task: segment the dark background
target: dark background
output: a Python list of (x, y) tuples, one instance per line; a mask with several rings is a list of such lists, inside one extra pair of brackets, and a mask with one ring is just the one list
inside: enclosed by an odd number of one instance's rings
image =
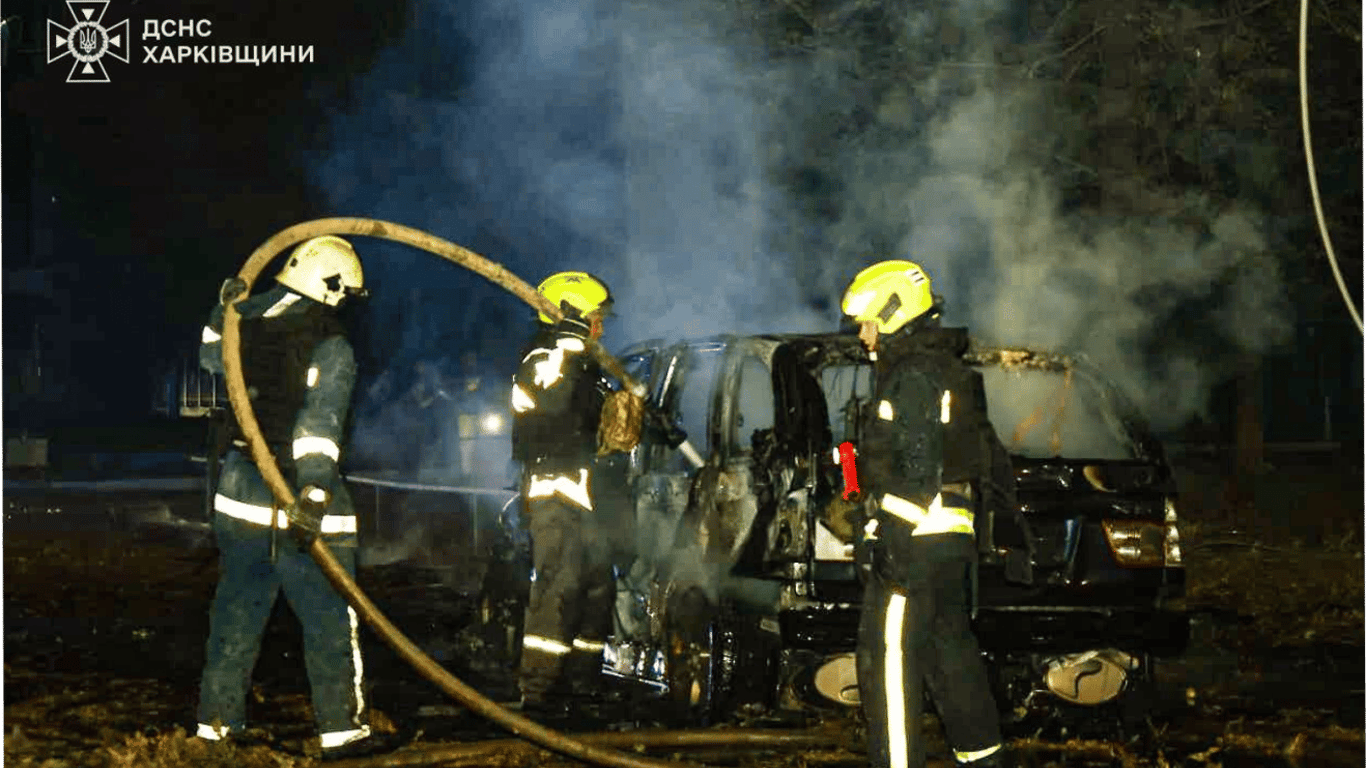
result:
[[(406, 39), (409, 54), (387, 87), (392, 98), (439, 96), (458, 104), (474, 57), (501, 44), (495, 36), (461, 38), (460, 3), (438, 14), (431, 3), (309, 2), (282, 5), (112, 0), (105, 24), (128, 17), (134, 42), (128, 64), (104, 57), (112, 83), (66, 84), (71, 57), (45, 64), (45, 20), (70, 21), (61, 2), (6, 2), (2, 15), (20, 23), (6, 46), (3, 115), (4, 416), (6, 435), (75, 423), (120, 424), (148, 419), (168, 373), (192, 362), (200, 328), (220, 284), (266, 236), (292, 223), (329, 215), (381, 215), (421, 227), (432, 224), (419, 210), (339, 210), (308, 165), (336, 150), (328, 120), (363, 108), (357, 78), (371, 70), (384, 50)], [(1105, 147), (1128, 142), (1140, 148), (1130, 160), (1166, 186), (1234, 190), (1252, 160), (1208, 152), (1204, 165), (1168, 158), (1159, 170), (1146, 144), (1180, 145), (1181, 131), (1209, 129), (1172, 117), (1230, 87), (1265, 88), (1262, 121), (1222, 127), (1253, 132), (1273, 113), (1282, 222), (1282, 265), (1295, 326), (1288, 341), (1245, 355), (1221, 346), (1223, 379), (1213, 384), (1208, 412), (1187, 426), (1192, 439), (1233, 440), (1241, 423), (1256, 424), (1270, 441), (1360, 440), (1361, 338), (1346, 318), (1309, 213), (1293, 84), (1283, 77), (1295, 63), (1287, 31), (1297, 9), (1242, 3), (1188, 3), (1192, 30), (1239, 22), (1240, 38), (1266, 44), (1255, 56), (1224, 52), (1214, 75), (1169, 88), (1140, 106), (1158, 123), (1157, 134), (1115, 134), (1096, 116), (1088, 156), (1097, 167), (1063, 186), (1068, 206), (1123, 216), (1111, 179)], [(372, 270), (373, 286), (404, 301), (374, 304), (356, 331), (367, 384), (385, 369), (406, 373), (427, 348), (451, 359), (476, 350), (489, 371), (503, 372), (527, 327), (517, 303), (488, 293), (442, 292), (425, 264)], [(1361, 236), (1360, 5), (1315, 5), (1315, 129), (1325, 201), (1342, 265), (1360, 306)], [(396, 173), (359, 182), (459, 198), (472, 213), (466, 226), (433, 230), (506, 264), (530, 281), (559, 264), (546, 253), (569, 237), (554, 219), (537, 220), (534, 209), (479, 211), (479, 190), (452, 179), (414, 178), (403, 170), (441, 147), (422, 146), (397, 130), (368, 139), (373, 167), (392, 157)], [(873, 92), (898, 62), (875, 30), (896, 4), (752, 0), (735, 5), (776, 54), (822, 48), (882, 52), (860, 77)], [(316, 59), (304, 65), (143, 64), (141, 32), (144, 19), (210, 19), (213, 36), (169, 43), (313, 45)], [(1053, 29), (1070, 47), (1040, 71), (1105, 85), (1107, 59), (1159, 60), (1170, 53), (1111, 36), (1086, 37), (1087, 24), (1108, 2), (1076, 3), (1075, 34)], [(811, 221), (818, 225), (839, 192), (797, 168), (785, 183), (793, 195), (810, 197)], [(1173, 312), (1147, 349), (1160, 357), (1165, 341), (1189, 336), (1204, 296)], [(875, 119), (857, 102), (821, 131), (855, 133)], [(563, 248), (610, 264), (612, 243), (582, 242)], [(1005, 37), (1024, 48), (1039, 41), (1023, 19)], [(1279, 73), (1273, 87), (1241, 76), (1270, 68)], [(817, 291), (799, 300), (821, 310), (833, 299)], [(1159, 15), (1177, 7), (1145, 2), (1138, 10)], [(451, 35), (425, 32), (439, 22), (453, 27)], [(1069, 4), (1040, 3), (1052, 13)], [(1257, 406), (1240, 417), (1239, 402)]]
[(5, 68), (4, 217), (6, 422), (40, 428), (49, 420), (113, 419), (150, 415), (158, 368), (192, 354), (218, 286), (266, 236), (287, 225), (329, 213), (300, 170), (304, 152), (323, 148), (322, 104), (346, 99), (348, 80), (365, 69), (379, 47), (403, 27), (402, 4), (310, 3), (248, 6), (144, 1), (110, 4), (105, 24), (129, 17), (132, 36), (140, 37), (142, 19), (211, 19), (214, 33), (208, 40), (170, 41), (194, 44), (310, 44), (324, 53), (316, 64), (267, 66), (143, 64), (140, 43), (126, 64), (104, 56), (110, 83), (65, 83), (71, 56), (46, 65), (42, 51), (45, 17), (70, 25), (61, 3), (6, 4), (5, 15), (23, 15), (23, 42), (11, 51)]

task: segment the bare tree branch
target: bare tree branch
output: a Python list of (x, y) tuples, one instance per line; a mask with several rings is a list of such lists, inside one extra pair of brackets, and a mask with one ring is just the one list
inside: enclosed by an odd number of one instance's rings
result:
[[(1324, 23), (1334, 31), (1341, 35), (1348, 37), (1359, 43), (1363, 40), (1360, 30), (1352, 26), (1350, 22), (1344, 23), (1339, 17), (1337, 13), (1333, 12), (1327, 2), (1319, 2), (1316, 8), (1316, 18)], [(1356, 15), (1360, 16), (1359, 8)]]
[(1065, 57), (1078, 49), (1090, 40), (1108, 28), (1102, 25), (1097, 25), (1089, 32), (1066, 49), (1055, 54), (1037, 60), (1028, 66), (1027, 70), (1027, 76), (1031, 78), (1036, 78), (1039, 67), (1051, 61)]
[(1190, 29), (1194, 30), (1212, 27), (1222, 25), (1230, 22), (1236, 19), (1249, 15), (1277, 1), (1275, 0), (1263, 0), (1254, 5), (1234, 14), (1218, 19), (1201, 22), (1190, 27)]

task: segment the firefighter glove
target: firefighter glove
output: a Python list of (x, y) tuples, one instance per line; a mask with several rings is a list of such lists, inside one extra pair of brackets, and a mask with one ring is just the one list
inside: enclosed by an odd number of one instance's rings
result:
[(320, 532), (323, 516), (331, 500), (331, 494), (325, 489), (315, 485), (308, 485), (301, 490), (294, 505), (285, 511), (290, 524), (290, 529), (303, 548), (310, 545)]

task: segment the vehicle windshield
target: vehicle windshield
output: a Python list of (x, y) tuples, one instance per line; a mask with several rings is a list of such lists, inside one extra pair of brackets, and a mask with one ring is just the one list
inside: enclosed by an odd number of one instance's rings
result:
[[(1004, 369), (998, 366), (982, 366), (981, 370), (987, 394), (989, 415), (1001, 441), (1012, 454), (1028, 458), (1064, 457), (1120, 460), (1135, 458), (1132, 441), (1121, 426), (1121, 421), (1098, 386), (1087, 377), (1036, 368)], [(871, 398), (872, 371), (869, 365), (832, 365), (821, 371), (821, 383), (826, 395), (831, 431), (836, 445), (853, 433), (857, 406)]]
[(1031, 368), (1006, 370), (1000, 367), (985, 366), (980, 368), (987, 394), (989, 415), (1000, 439), (1012, 454), (1029, 458), (1065, 457), (1118, 460), (1135, 458), (1132, 442), (1120, 425), (1120, 420), (1097, 385), (1086, 377), (1067, 372)]

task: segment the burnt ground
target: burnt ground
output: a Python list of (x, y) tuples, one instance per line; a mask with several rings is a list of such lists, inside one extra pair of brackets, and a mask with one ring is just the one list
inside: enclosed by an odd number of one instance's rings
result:
[[(268, 629), (248, 706), (258, 746), (205, 745), (184, 735), (191, 728), (217, 555), (201, 528), (167, 524), (158, 500), (107, 495), (59, 498), (8, 495), (4, 544), (4, 763), (35, 768), (130, 766), (310, 766), (311, 717), (297, 624), (280, 603)], [(1025, 765), (1209, 765), (1359, 766), (1363, 764), (1363, 575), (1360, 504), (1348, 505), (1310, 536), (1286, 536), (1284, 524), (1244, 525), (1235, 514), (1187, 520), (1182, 530), (1195, 632), (1188, 652), (1160, 667), (1157, 693), (1141, 727), (1103, 737), (1057, 728), (1011, 727), (1011, 742)], [(392, 620), (447, 669), (497, 700), (512, 696), (510, 636), (498, 603), (481, 602), (479, 588), (488, 576), (488, 559), (456, 545), (470, 539), (453, 529), (440, 546), (419, 548), (400, 564), (364, 566), (357, 580)], [(364, 642), (374, 726), (402, 743), (401, 755), (426, 747), (507, 736), (461, 709), (410, 670), (366, 628)], [(683, 755), (703, 762), (765, 766), (864, 765), (856, 715), (819, 714), (775, 725), (840, 734), (826, 747), (786, 753), (719, 751)], [(600, 711), (598, 719), (573, 723), (571, 730), (624, 730), (672, 725), (668, 713), (638, 699), (628, 710)], [(460, 765), (569, 764), (546, 753), (508, 748)], [(931, 740), (931, 756), (944, 757), (943, 743)], [(113, 516), (139, 524), (112, 526)], [(199, 504), (189, 497), (167, 504)]]

